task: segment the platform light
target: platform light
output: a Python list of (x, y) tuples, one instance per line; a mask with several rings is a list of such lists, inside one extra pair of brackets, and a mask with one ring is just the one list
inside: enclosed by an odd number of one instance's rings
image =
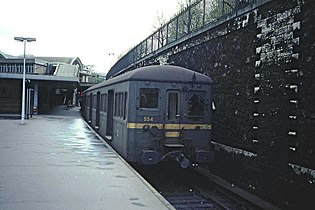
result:
[(22, 90), (22, 105), (21, 118), (21, 122), (22, 126), (24, 124), (25, 112), (25, 81), (26, 63), (26, 42), (35, 42), (36, 40), (36, 38), (24, 37), (14, 37), (14, 40), (19, 41), (24, 43), (24, 47), (23, 62), (23, 73)]

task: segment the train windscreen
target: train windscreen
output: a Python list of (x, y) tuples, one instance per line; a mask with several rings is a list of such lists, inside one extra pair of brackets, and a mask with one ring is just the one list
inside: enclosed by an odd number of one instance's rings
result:
[(158, 108), (158, 107), (159, 89), (155, 88), (142, 88), (139, 90), (140, 96), (140, 108)]
[(207, 106), (205, 98), (206, 92), (202, 91), (195, 92), (194, 90), (194, 92), (190, 92), (190, 96), (188, 102), (188, 118), (194, 121), (202, 121), (204, 118), (206, 114)]

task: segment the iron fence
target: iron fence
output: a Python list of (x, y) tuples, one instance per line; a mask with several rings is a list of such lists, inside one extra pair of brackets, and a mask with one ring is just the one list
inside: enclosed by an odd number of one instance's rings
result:
[(196, 31), (200, 30), (217, 21), (223, 17), (233, 13), (238, 10), (251, 4), (255, 3), (260, 0), (195, 0), (195, 1), (183, 9), (169, 21), (163, 25), (148, 37), (128, 52), (119, 60), (116, 63), (111, 69), (109, 75), (106, 77), (108, 78), (118, 73), (131, 64), (136, 62), (151, 54), (153, 54), (160, 49), (185, 37)]

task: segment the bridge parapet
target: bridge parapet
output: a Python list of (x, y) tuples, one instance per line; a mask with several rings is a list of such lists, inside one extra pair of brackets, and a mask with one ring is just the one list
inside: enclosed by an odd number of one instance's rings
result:
[(108, 73), (106, 77), (107, 79), (114, 76), (131, 69), (134, 65), (151, 56), (158, 54), (166, 49), (178, 44), (194, 36), (218, 25), (232, 18), (271, 0), (195, 0), (192, 4), (182, 10), (169, 21), (163, 25), (153, 33), (128, 52), (119, 60), (115, 64)]

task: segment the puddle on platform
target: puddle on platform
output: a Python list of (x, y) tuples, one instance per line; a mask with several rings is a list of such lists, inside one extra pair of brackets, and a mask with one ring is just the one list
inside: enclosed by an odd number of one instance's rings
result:
[(132, 202), (133, 205), (140, 207), (147, 207), (147, 206), (141, 203), (136, 202)]
[(126, 176), (118, 175), (117, 175), (114, 177), (121, 178), (128, 178)]

